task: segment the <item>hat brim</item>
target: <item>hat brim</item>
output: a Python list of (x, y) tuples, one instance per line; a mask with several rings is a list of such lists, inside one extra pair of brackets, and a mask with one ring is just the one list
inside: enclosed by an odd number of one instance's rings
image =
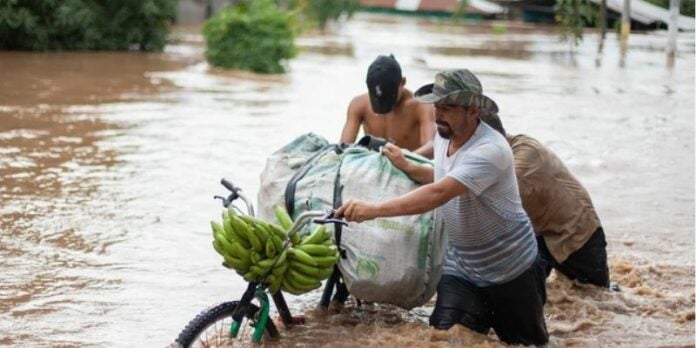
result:
[(489, 109), (497, 112), (498, 110), (497, 104), (490, 98), (482, 94), (476, 94), (465, 91), (455, 91), (444, 95), (433, 92), (434, 83), (423, 86), (416, 91), (414, 95), (416, 100), (422, 103), (431, 104), (443, 104), (454, 105), (471, 106), (473, 105), (483, 109)]
[(414, 94), (416, 100), (422, 103), (431, 104), (436, 103), (443, 98), (443, 96), (435, 94), (433, 91), (434, 84), (431, 83), (423, 86), (418, 89)]

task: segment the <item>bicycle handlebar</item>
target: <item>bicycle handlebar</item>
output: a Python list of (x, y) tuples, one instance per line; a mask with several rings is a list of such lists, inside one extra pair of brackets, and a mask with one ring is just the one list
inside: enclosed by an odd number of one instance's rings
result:
[(221, 184), (228, 189), (234, 193), (237, 193), (240, 189), (226, 179), (224, 178), (221, 179)]
[(241, 192), (242, 190), (226, 179), (222, 178), (220, 182), (226, 188), (232, 192), (226, 198), (218, 195), (214, 196), (214, 199), (221, 199), (224, 207), (226, 208), (233, 203), (234, 200), (241, 198), (247, 207), (248, 214), (255, 217), (254, 209), (253, 205), (249, 199)]

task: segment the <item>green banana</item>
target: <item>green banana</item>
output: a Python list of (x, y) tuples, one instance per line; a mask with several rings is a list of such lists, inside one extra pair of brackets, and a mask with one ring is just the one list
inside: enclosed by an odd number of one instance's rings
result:
[(306, 275), (293, 269), (289, 269), (285, 276), (291, 280), (293, 284), (304, 287), (313, 286), (319, 279), (312, 277)]
[(224, 257), (226, 253), (225, 253), (220, 245), (220, 243), (215, 240), (212, 242), (213, 246), (213, 247), (218, 254)]
[(263, 226), (258, 224), (248, 224), (251, 228), (251, 230), (256, 236), (264, 247), (269, 237), (269, 234)]
[(274, 278), (274, 280), (270, 282), (269, 286), (269, 290), (272, 295), (276, 293), (280, 290), (283, 278), (283, 277), (281, 274), (279, 277), (277, 274)]
[[(249, 227), (247, 223), (242, 220), (238, 215), (234, 215), (230, 216), (230, 221), (234, 230), (238, 235), (242, 237), (246, 237), (246, 233), (247, 234), (250, 227)], [(248, 239), (248, 236), (247, 238), (244, 239)]]
[(286, 231), (281, 228), (280, 226), (273, 224), (268, 224), (268, 229), (270, 233), (278, 237), (282, 240), (285, 240), (287, 236)]
[(254, 282), (256, 281), (258, 276), (253, 271), (249, 271), (245, 273), (244, 273), (243, 277), (245, 281), (250, 282)]
[(319, 271), (319, 276), (318, 274), (319, 279), (323, 280), (326, 279), (331, 276), (332, 272), (333, 274), (334, 267), (329, 267), (325, 268), (321, 268)]
[(225, 211), (223, 211), (223, 215), (222, 224), (225, 234), (225, 236), (229, 239), (236, 239), (236, 235), (235, 235), (229, 218), (225, 213)]
[(239, 214), (236, 209), (231, 203), (227, 208), (227, 214), (230, 219), (234, 216), (238, 216)]
[(299, 231), (297, 231), (290, 237), (292, 245), (298, 245), (301, 243), (301, 239)]
[(267, 270), (273, 265), (275, 260), (271, 258), (269, 258), (258, 262), (254, 265), (262, 269)]
[(234, 256), (241, 259), (249, 259), (251, 255), (251, 251), (247, 249), (244, 248), (240, 242), (236, 241), (235, 241), (231, 243), (231, 251), (233, 252), (233, 256)]
[(227, 254), (233, 254), (232, 250), (232, 246), (231, 244), (220, 232), (216, 230), (214, 233), (213, 238), (219, 245), (224, 253)]
[(287, 231), (288, 230), (292, 227), (293, 223), (293, 222), (287, 211), (281, 206), (277, 205), (273, 207), (275, 215), (278, 221), (283, 228), (283, 229)]
[(307, 265), (299, 262), (294, 262), (294, 260), (289, 263), (289, 269), (293, 269), (302, 273), (308, 276), (317, 278), (318, 277), (320, 273), (320, 269), (316, 267), (310, 266)]
[(287, 256), (287, 252), (284, 252), (278, 256), (276, 261), (276, 258), (268, 258), (260, 261), (254, 264), (260, 268), (265, 269), (269, 269), (271, 266), (278, 267), (284, 263), (285, 263)]
[(260, 253), (264, 251), (265, 246), (263, 245), (262, 244), (260, 240), (254, 231), (248, 228), (247, 228), (246, 232), (249, 242), (251, 246), (255, 251)]
[(276, 266), (286, 263), (287, 256), (288, 254), (287, 250), (284, 250), (278, 257), (278, 259), (276, 263)]
[(289, 265), (287, 262), (283, 262), (276, 265), (272, 271), (272, 275), (273, 274), (282, 278), (285, 273), (288, 269)]
[(282, 250), (283, 248), (284, 240), (281, 239), (277, 236), (274, 235), (269, 238), (274, 244), (275, 249), (278, 251)]
[(285, 280), (292, 288), (302, 291), (307, 292), (317, 288), (321, 286), (321, 282), (317, 280), (313, 283), (307, 285), (296, 282), (294, 278), (290, 277), (286, 277)]
[(274, 257), (277, 255), (277, 251), (275, 247), (275, 245), (272, 238), (269, 238), (266, 243), (265, 248), (266, 256), (269, 257), (273, 258)]
[(268, 226), (268, 222), (265, 221), (261, 219), (248, 215), (240, 215), (240, 218), (250, 226), (255, 225), (260, 225), (264, 227), (264, 228)]
[(336, 252), (329, 247), (321, 244), (302, 244), (296, 247), (295, 248), (303, 251), (312, 256), (326, 256), (335, 255)]
[(250, 253), (250, 257), (251, 263), (255, 265), (256, 264), (260, 262), (263, 258), (262, 258), (261, 254), (255, 251), (251, 251)]
[(224, 259), (225, 263), (226, 263), (233, 268), (243, 273), (245, 273), (249, 270), (250, 266), (250, 263), (246, 260), (242, 260), (227, 256), (225, 256)]
[(270, 274), (263, 280), (265, 284), (265, 285), (270, 286), (271, 283), (276, 281), (276, 276), (272, 274)]
[(305, 291), (300, 290), (296, 289), (289, 284), (288, 283), (287, 279), (283, 279), (283, 280), (281, 283), (281, 289), (286, 292), (290, 293), (294, 295), (300, 295), (305, 293)]
[(251, 271), (255, 273), (258, 277), (262, 277), (263, 276), (267, 273), (267, 269), (263, 269), (257, 266), (258, 265), (253, 265), (248, 269)]
[(219, 223), (216, 221), (212, 221), (211, 219), (210, 223), (212, 228), (213, 235), (214, 235), (219, 233), (220, 235), (224, 236), (224, 227)]
[(312, 266), (318, 266), (317, 262), (314, 259), (314, 258), (305, 252), (301, 250), (297, 249), (293, 247), (294, 248), (289, 248), (288, 251), (289, 256), (292, 256), (293, 260)]
[(321, 243), (322, 245), (331, 246), (335, 246), (334, 242), (330, 239), (332, 238), (328, 238), (328, 239)]
[(307, 237), (302, 240), (301, 245), (312, 244), (320, 244), (326, 240), (327, 238), (328, 240), (328, 235), (326, 232), (326, 226), (324, 225), (320, 225), (322, 226), (317, 227), (313, 233)]
[(323, 268), (329, 267), (334, 265), (338, 260), (338, 255), (334, 255), (330, 256), (314, 257), (314, 261), (318, 264), (318, 267)]

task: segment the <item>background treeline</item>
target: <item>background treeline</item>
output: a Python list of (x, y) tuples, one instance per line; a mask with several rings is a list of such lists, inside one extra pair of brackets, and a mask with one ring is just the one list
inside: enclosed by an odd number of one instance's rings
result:
[(0, 49), (23, 50), (119, 50), (133, 49), (142, 50), (161, 50), (166, 42), (169, 24), (173, 21), (178, 3), (174, 0), (0, 0)]

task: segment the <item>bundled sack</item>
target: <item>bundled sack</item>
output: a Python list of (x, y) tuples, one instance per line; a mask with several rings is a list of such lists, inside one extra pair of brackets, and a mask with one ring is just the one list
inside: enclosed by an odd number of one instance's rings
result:
[[(325, 210), (340, 206), (341, 202), (354, 198), (370, 201), (381, 201), (402, 195), (420, 187), (405, 174), (394, 167), (388, 159), (379, 153), (358, 145), (345, 147), (328, 143), (325, 139), (310, 133), (300, 137), (271, 155), (261, 176), (261, 186), (258, 197), (259, 217), (266, 219), (273, 219), (273, 205), (284, 205), (294, 219), (307, 210)], [(345, 252), (339, 266), (348, 289), (356, 298), (366, 301), (392, 304), (408, 309), (425, 304), (434, 295), (440, 275), (445, 241), (441, 224), (432, 211), (424, 214), (375, 219), (361, 223), (351, 223), (342, 229), (340, 245)], [(406, 153), (410, 159), (423, 163), (431, 163), (422, 157)]]

